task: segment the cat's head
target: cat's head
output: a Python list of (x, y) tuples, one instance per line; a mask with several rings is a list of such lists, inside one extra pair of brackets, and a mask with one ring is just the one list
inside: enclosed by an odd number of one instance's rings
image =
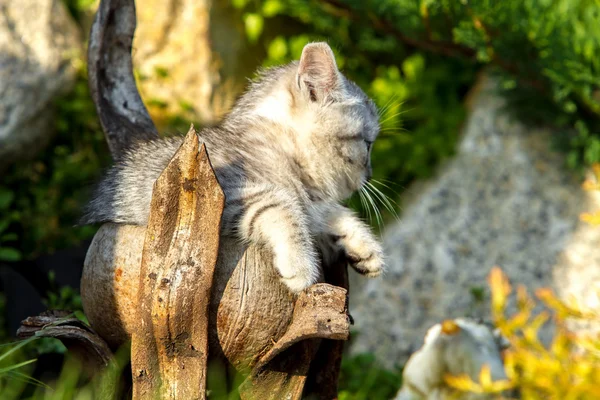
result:
[(362, 90), (339, 71), (331, 48), (325, 43), (312, 43), (305, 46), (300, 60), (274, 70), (267, 71), (258, 85), (247, 94), (252, 95), (252, 113), (288, 129), (282, 130), (281, 144), (290, 155), (310, 192), (324, 198), (343, 200), (359, 189), (371, 176), (371, 149), (379, 131), (378, 113), (374, 104)]

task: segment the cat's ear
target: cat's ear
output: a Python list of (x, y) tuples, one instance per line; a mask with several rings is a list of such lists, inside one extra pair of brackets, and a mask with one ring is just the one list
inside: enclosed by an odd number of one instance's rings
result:
[(308, 44), (304, 47), (298, 67), (297, 82), (299, 89), (306, 92), (311, 101), (320, 101), (327, 97), (331, 92), (340, 88), (342, 83), (333, 52), (327, 43), (321, 42)]

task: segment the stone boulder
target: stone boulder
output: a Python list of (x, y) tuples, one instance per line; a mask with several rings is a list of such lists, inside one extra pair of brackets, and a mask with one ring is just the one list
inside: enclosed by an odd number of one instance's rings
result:
[(255, 49), (250, 48), (246, 39), (240, 13), (230, 2), (206, 0), (148, 0), (139, 3), (136, 10), (138, 22), (133, 45), (133, 63), (139, 77), (138, 84), (141, 96), (160, 132), (173, 123), (174, 118), (185, 121), (186, 129), (190, 121), (203, 125), (210, 125), (218, 122), (230, 108), (236, 98), (246, 85), (248, 77), (252, 76), (261, 57), (257, 57)]
[(355, 328), (360, 332), (352, 347), (353, 352), (374, 352), (379, 360), (388, 367), (404, 363), (409, 355), (422, 344), (427, 328), (446, 319), (467, 316), (489, 319), (489, 293), (486, 278), (494, 265), (500, 266), (514, 284), (524, 284), (531, 290), (542, 287), (552, 287), (563, 299), (572, 296), (585, 305), (598, 307), (597, 287), (600, 280), (600, 228), (579, 221), (580, 213), (600, 209), (600, 197), (597, 192), (586, 192), (581, 187), (582, 180), (566, 169), (563, 155), (552, 149), (552, 134), (551, 129), (526, 127), (511, 116), (490, 80), (484, 80), (472, 97), (470, 114), (456, 156), (439, 170), (438, 175), (412, 194), (399, 222), (390, 225), (384, 234), (384, 243), (388, 260), (388, 270), (382, 279), (372, 280), (351, 288), (350, 310), (356, 322)]
[(52, 132), (53, 120), (52, 100), (59, 94), (70, 88), (74, 81), (75, 71), (70, 60), (81, 48), (80, 34), (76, 25), (69, 15), (62, 1), (58, 0), (2, 0), (0, 4), (0, 170), (24, 155), (30, 156), (46, 144)]

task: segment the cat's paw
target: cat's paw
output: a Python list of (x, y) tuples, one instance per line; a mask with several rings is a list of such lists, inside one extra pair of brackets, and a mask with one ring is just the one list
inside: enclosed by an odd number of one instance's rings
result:
[(383, 250), (381, 245), (370, 232), (354, 232), (354, 233), (339, 237), (337, 241), (344, 251), (351, 266), (360, 274), (370, 277), (378, 277), (384, 270), (385, 264)]
[(281, 252), (284, 254), (276, 254), (274, 260), (275, 266), (281, 275), (281, 279), (292, 292), (299, 292), (316, 283), (320, 274), (319, 265), (316, 256), (311, 253), (302, 253), (291, 255), (286, 252)]

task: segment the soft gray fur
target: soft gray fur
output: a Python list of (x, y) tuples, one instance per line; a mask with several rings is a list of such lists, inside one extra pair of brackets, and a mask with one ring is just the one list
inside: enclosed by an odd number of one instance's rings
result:
[[(366, 225), (340, 203), (360, 188), (371, 176), (370, 149), (379, 131), (378, 114), (373, 103), (361, 89), (339, 72), (331, 49), (324, 43), (311, 43), (304, 48), (300, 61), (262, 72), (260, 77), (239, 100), (220, 126), (204, 129), (198, 134), (207, 149), (216, 174), (226, 196), (226, 205), (222, 222), (224, 235), (236, 235), (243, 241), (266, 244), (273, 250), (275, 266), (290, 289), (299, 291), (316, 282), (319, 275), (318, 257), (315, 246), (319, 245), (326, 255), (333, 250), (344, 250), (357, 271), (369, 276), (378, 276), (384, 267), (381, 246)], [(100, 184), (83, 220), (85, 223), (108, 222), (147, 225), (153, 184), (181, 144), (183, 139), (178, 137), (142, 143), (129, 151), (109, 172)]]

